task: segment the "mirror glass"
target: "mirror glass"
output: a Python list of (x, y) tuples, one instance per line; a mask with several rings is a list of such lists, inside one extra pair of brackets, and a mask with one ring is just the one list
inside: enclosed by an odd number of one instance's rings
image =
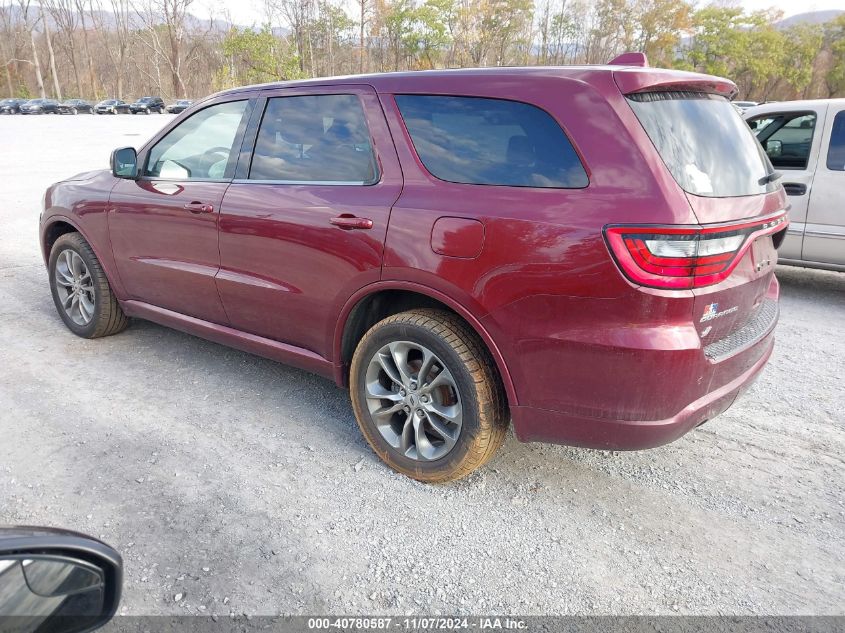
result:
[(115, 150), (113, 154), (112, 163), (113, 174), (118, 177), (129, 178), (134, 178), (137, 173), (137, 155), (134, 148), (129, 147)]
[(105, 584), (102, 570), (83, 561), (61, 556), (0, 557), (0, 614), (5, 618), (14, 618), (15, 631), (50, 631), (56, 633), (73, 633), (90, 629), (107, 620), (104, 610)]
[(103, 580), (101, 571), (81, 564), (75, 564), (65, 560), (39, 559), (25, 559), (22, 563), (24, 574), (29, 588), (35, 593), (44, 597), (62, 596), (80, 592), (100, 586)]
[(782, 141), (776, 140), (770, 140), (766, 142), (766, 152), (769, 157), (780, 157), (782, 154)]

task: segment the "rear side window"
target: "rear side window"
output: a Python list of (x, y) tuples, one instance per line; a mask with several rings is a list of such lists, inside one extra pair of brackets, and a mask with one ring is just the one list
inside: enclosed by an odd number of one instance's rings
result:
[(817, 117), (815, 113), (784, 113), (782, 114), (769, 114), (749, 120), (749, 125), (765, 150), (773, 166), (778, 169), (806, 169), (808, 164), (810, 151), (815, 130)]
[(845, 111), (840, 111), (834, 118), (831, 135), (826, 164), (828, 169), (838, 171), (845, 171)]
[(628, 102), (669, 170), (679, 185), (688, 193), (708, 197), (729, 197), (761, 194), (773, 191), (778, 186), (767, 178), (772, 171), (771, 165), (752, 132), (725, 97), (697, 92), (655, 92), (629, 95)]
[(588, 177), (571, 143), (555, 120), (540, 108), (524, 103), (490, 98), (416, 95), (397, 95), (395, 99), (420, 160), (428, 171), (439, 179), (457, 183), (549, 188), (579, 188), (588, 186)]
[(333, 94), (270, 98), (259, 129), (249, 175), (249, 179), (293, 183), (371, 184), (377, 181), (376, 163), (362, 104), (356, 95)]

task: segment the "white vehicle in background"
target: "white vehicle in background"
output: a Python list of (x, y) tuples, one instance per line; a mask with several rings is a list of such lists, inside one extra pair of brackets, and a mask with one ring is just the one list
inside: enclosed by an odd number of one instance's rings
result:
[(841, 271), (845, 271), (845, 99), (831, 99), (769, 103), (744, 110), (743, 116), (764, 148), (776, 170), (782, 174), (781, 180), (791, 203), (789, 228), (785, 239), (779, 250), (779, 263)]
[(748, 108), (753, 107), (758, 105), (758, 103), (753, 101), (732, 101), (732, 103), (741, 113), (748, 109)]

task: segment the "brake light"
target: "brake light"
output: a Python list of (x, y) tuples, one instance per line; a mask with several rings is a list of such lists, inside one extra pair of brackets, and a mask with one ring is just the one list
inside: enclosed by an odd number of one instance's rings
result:
[(604, 235), (611, 252), (624, 274), (634, 283), (655, 288), (683, 289), (713, 285), (728, 277), (754, 240), (761, 236), (775, 233), (786, 229), (787, 214), (783, 211), (774, 215), (748, 222), (710, 226), (674, 226), (616, 225), (604, 227)]

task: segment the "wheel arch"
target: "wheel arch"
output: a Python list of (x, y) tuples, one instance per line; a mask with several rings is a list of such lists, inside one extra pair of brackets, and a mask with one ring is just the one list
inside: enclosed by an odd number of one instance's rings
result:
[(333, 352), (336, 382), (342, 386), (348, 385), (348, 375), (351, 358), (357, 344), (369, 328), (379, 320), (406, 310), (425, 307), (442, 309), (457, 315), (477, 334), (494, 360), (494, 367), (504, 387), (508, 406), (517, 406), (518, 402), (512, 378), (504, 358), (490, 333), (467, 308), (443, 293), (429, 287), (410, 282), (388, 282), (373, 284), (362, 289), (350, 298), (342, 308), (335, 327)]
[(111, 253), (101, 253), (96, 241), (91, 239), (87, 232), (80, 227), (74, 220), (64, 215), (55, 214), (46, 219), (40, 231), (40, 244), (45, 264), (49, 266), (50, 253), (54, 244), (62, 235), (74, 232), (79, 233), (92, 250), (99, 261), (110, 285), (117, 296), (121, 297), (123, 293), (123, 287), (116, 270), (112, 270), (113, 263), (110, 258), (103, 255), (111, 255)]
[(62, 216), (53, 216), (49, 221), (42, 229), (41, 234), (41, 248), (44, 261), (48, 263), (52, 248), (55, 243), (62, 235), (75, 232), (79, 233), (90, 245), (91, 243), (82, 230), (68, 219)]

